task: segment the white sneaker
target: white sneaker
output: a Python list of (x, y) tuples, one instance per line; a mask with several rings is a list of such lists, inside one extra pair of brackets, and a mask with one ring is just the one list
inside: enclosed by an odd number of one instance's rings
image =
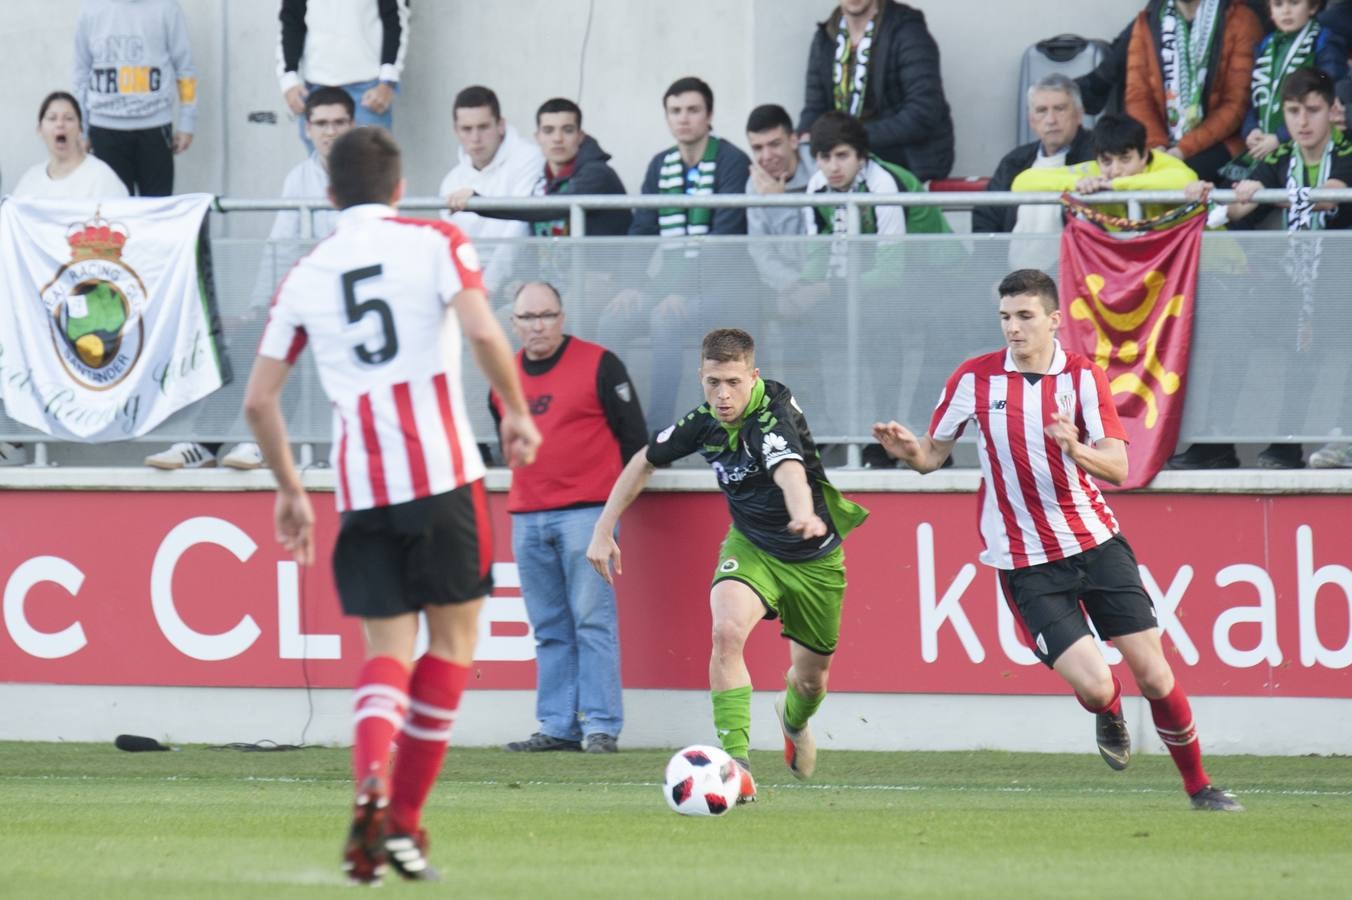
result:
[(204, 468), (211, 468), (218, 465), (214, 454), (201, 444), (193, 442), (178, 442), (161, 452), (145, 457), (145, 465), (159, 469), (168, 470)]
[(1310, 466), (1316, 468), (1352, 468), (1352, 443), (1330, 443), (1310, 454), (1308, 462)]
[(28, 464), (28, 454), (27, 447), (23, 444), (18, 444), (0, 440), (0, 466), (22, 466)]
[(238, 444), (220, 460), (221, 465), (240, 470), (250, 470), (264, 467), (265, 461), (259, 445), (251, 442), (243, 442)]

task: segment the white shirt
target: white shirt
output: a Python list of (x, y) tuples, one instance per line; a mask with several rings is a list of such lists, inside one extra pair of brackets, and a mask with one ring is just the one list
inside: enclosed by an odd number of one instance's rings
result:
[[(522, 138), (512, 126), (508, 125), (502, 142), (492, 160), (481, 169), (476, 169), (462, 147), (457, 165), (446, 174), (439, 187), (439, 196), (444, 197), (462, 188), (470, 188), (483, 197), (528, 197), (533, 195), (537, 184), (543, 176), (544, 159), (537, 145)], [(475, 240), (527, 237), (530, 233), (528, 222), (484, 217), (468, 211), (453, 213), (443, 212), (441, 217), (455, 225), (467, 236)], [(500, 287), (510, 273), (514, 247), (481, 247), (485, 268), (484, 280), (489, 291)]]
[[(286, 175), (280, 197), (287, 199), (321, 199), (327, 207), (327, 190), (329, 186), (329, 175), (317, 153), (313, 153)], [(282, 210), (276, 216), (269, 238), (273, 240), (302, 240), (301, 216), (298, 210)], [(334, 231), (339, 213), (330, 208), (312, 213), (313, 238), (325, 238)]]
[(72, 172), (60, 179), (52, 179), (48, 173), (48, 163), (44, 162), (33, 166), (24, 173), (13, 191), (15, 197), (55, 199), (78, 199), (125, 198), (129, 195), (125, 185), (108, 164), (88, 153), (83, 162)]
[(286, 72), (280, 30), (276, 54), (278, 79), (282, 93), (301, 83), (338, 86), (376, 80), (399, 83), (406, 56), (409, 37), (409, 9), (407, 0), (395, 0), (400, 29), (399, 43), (394, 64), (382, 64), (384, 30), (377, 0), (318, 0), (307, 4), (305, 16), (306, 36), (298, 72)]
[(336, 230), (290, 270), (277, 291), (259, 348), (259, 355), (294, 363), (307, 344), (311, 345), (323, 389), (334, 406), (333, 463), (337, 476), (336, 500), (339, 511), (387, 506), (446, 492), (483, 477), (484, 468), (469, 421), (460, 376), (461, 332), (450, 303), (462, 290), (483, 288), (475, 248), (455, 226), (436, 221), (399, 218), (391, 207), (372, 204), (352, 207), (340, 213)]

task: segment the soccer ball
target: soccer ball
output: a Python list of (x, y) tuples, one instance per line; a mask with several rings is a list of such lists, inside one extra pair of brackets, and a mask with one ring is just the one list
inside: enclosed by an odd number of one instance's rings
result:
[(719, 816), (725, 814), (737, 801), (741, 777), (738, 765), (723, 749), (701, 745), (693, 745), (677, 752), (668, 763), (665, 774), (664, 795), (670, 808), (679, 814), (694, 816)]

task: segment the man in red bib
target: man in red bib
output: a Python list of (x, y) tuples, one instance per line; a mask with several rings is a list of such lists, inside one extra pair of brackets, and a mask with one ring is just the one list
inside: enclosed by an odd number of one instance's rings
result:
[[(536, 423), (550, 446), (533, 464), (515, 470), (507, 504), (512, 517), (512, 542), (523, 596), (536, 639), (538, 730), (527, 739), (506, 744), (508, 751), (580, 751), (600, 753), (615, 752), (623, 721), (616, 603), (613, 589), (590, 565), (584, 555), (600, 512), (626, 460), (647, 444), (645, 421), (636, 392), (622, 363), (610, 350), (564, 333), (565, 316), (559, 291), (546, 282), (528, 282), (517, 292), (512, 323), (523, 348), (517, 356), (517, 371)], [(495, 420), (502, 415), (501, 399), (494, 392), (489, 401)]]

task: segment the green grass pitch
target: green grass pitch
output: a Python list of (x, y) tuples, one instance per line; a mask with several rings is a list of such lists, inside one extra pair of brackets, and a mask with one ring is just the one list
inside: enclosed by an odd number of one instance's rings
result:
[[(571, 754), (511, 755), (495, 750), (453, 748), (424, 818), (432, 838), (431, 858), (448, 876), (442, 885), (404, 884), (391, 875), (382, 889), (404, 896), (596, 898), (687, 897), (1202, 898), (1347, 897), (1352, 888), (1352, 758), (1216, 757), (1207, 764), (1217, 783), (1235, 789), (1248, 811), (1240, 815), (1193, 812), (1166, 755), (1137, 756), (1125, 773), (1113, 773), (1093, 754), (823, 752), (812, 784), (794, 783), (775, 753), (754, 754), (761, 801), (718, 819), (687, 819), (668, 811), (659, 788), (668, 751), (626, 751), (614, 756)], [(0, 896), (20, 898), (320, 897), (343, 888), (338, 863), (351, 793), (345, 749), (252, 754), (190, 746), (177, 753), (126, 754), (107, 745), (0, 743)]]

